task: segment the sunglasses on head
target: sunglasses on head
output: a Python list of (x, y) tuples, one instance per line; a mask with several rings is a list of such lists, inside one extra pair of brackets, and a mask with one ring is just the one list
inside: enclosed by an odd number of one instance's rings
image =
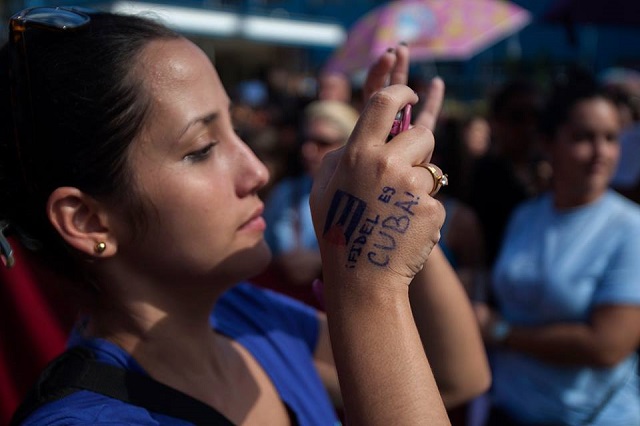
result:
[(34, 147), (34, 128), (37, 124), (37, 119), (34, 113), (34, 101), (32, 83), (30, 72), (29, 50), (28, 45), (29, 35), (36, 31), (51, 33), (70, 33), (86, 27), (90, 22), (90, 15), (91, 9), (74, 7), (36, 7), (23, 10), (12, 16), (9, 22), (9, 38), (8, 42), (9, 66), (9, 79), (14, 131), (14, 144), (22, 175), (27, 190), (33, 193), (36, 189), (36, 185), (33, 179), (29, 179), (30, 161), (27, 152)]

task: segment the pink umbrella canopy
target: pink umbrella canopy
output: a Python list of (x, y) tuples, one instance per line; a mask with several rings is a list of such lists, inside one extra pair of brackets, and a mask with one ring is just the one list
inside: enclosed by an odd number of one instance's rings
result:
[(527, 25), (532, 19), (531, 14), (521, 7), (504, 0), (397, 0), (385, 4), (374, 9), (355, 22), (350, 29), (345, 44), (337, 50), (327, 63), (327, 69), (332, 71), (353, 72), (367, 67), (386, 50), (403, 41), (409, 45), (413, 61), (437, 60), (465, 60)]

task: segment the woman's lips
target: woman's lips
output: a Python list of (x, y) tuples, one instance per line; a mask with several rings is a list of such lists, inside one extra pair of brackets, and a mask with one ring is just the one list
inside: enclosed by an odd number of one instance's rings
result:
[(261, 207), (255, 211), (255, 212), (248, 221), (241, 225), (240, 229), (243, 230), (255, 231), (264, 232), (266, 229), (266, 223), (262, 215), (264, 209), (265, 208)]

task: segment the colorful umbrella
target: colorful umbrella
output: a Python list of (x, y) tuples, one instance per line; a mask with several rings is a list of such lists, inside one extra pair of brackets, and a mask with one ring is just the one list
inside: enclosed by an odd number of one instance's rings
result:
[(406, 42), (410, 47), (411, 57), (413, 61), (430, 60), (466, 60), (503, 38), (518, 31), (531, 21), (531, 14), (523, 8), (503, 0), (398, 0), (387, 3), (372, 10), (357, 21), (350, 29), (345, 44), (337, 50), (327, 63), (327, 68), (334, 71), (351, 72), (367, 67), (386, 50), (402, 41)]

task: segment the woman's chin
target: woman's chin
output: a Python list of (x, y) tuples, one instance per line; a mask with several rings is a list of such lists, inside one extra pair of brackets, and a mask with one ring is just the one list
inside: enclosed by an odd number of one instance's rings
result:
[(261, 240), (259, 244), (254, 247), (244, 256), (243, 263), (240, 267), (240, 271), (242, 274), (244, 279), (255, 277), (265, 271), (269, 265), (272, 259), (272, 254), (271, 250), (265, 241)]

